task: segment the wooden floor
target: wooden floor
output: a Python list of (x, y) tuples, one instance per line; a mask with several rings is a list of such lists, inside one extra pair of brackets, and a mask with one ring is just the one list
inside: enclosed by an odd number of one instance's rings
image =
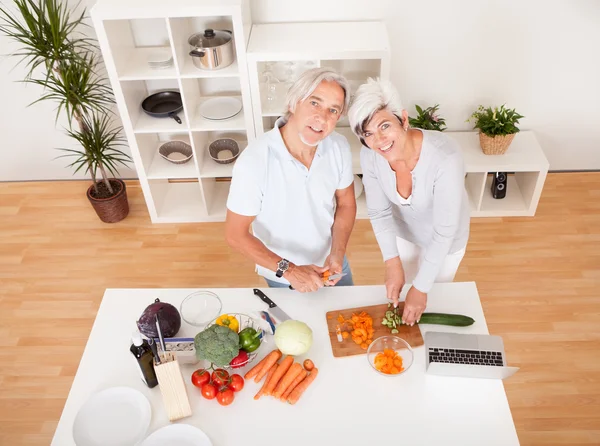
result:
[[(261, 284), (250, 263), (224, 245), (222, 223), (151, 225), (138, 183), (127, 183), (132, 213), (124, 222), (109, 226), (99, 222), (85, 198), (85, 182), (0, 183), (0, 400), (0, 445), (47, 445), (53, 436), (104, 290), (110, 287), (248, 287)], [(504, 336), (509, 362), (522, 369), (505, 384), (521, 445), (600, 445), (600, 173), (550, 173), (535, 218), (472, 219), (472, 235), (456, 281), (476, 281), (491, 333)], [(383, 284), (380, 254), (368, 221), (359, 220), (354, 230), (348, 254), (357, 285)]]

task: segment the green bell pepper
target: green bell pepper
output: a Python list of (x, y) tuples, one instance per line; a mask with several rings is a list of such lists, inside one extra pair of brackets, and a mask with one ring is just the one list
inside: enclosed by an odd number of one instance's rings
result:
[(251, 327), (244, 328), (239, 334), (240, 348), (245, 351), (249, 353), (255, 351), (259, 347), (261, 342), (260, 335), (261, 334)]

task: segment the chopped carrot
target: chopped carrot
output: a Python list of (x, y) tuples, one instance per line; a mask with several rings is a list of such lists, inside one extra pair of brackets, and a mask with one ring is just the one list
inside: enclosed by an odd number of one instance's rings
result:
[(345, 324), (349, 327), (349, 333), (347, 334), (342, 333), (342, 338), (345, 339), (351, 337), (353, 341), (363, 349), (368, 348), (372, 340), (374, 334), (373, 321), (371, 316), (367, 312), (363, 311), (358, 314), (353, 313), (350, 319), (344, 320), (343, 315), (338, 316), (338, 323)]
[(384, 351), (377, 354), (374, 360), (374, 364), (376, 369), (383, 373), (390, 374), (398, 374), (404, 370), (403, 365), (402, 357), (395, 351), (391, 349), (384, 349)]
[(295, 379), (285, 391), (281, 397), (280, 400), (285, 402), (288, 398), (292, 391), (307, 377), (309, 372), (306, 370), (301, 370), (300, 374), (295, 378)]
[(269, 370), (267, 374), (267, 377), (264, 382), (263, 385), (259, 391), (255, 396), (254, 399), (257, 400), (264, 395), (265, 395), (265, 390), (270, 379), (277, 369), (279, 364), (275, 363)]
[(288, 354), (280, 364), (277, 370), (268, 382), (265, 390), (265, 394), (270, 395), (272, 394), (276, 386), (281, 379), (292, 365), (294, 362), (294, 357)]
[(290, 394), (287, 401), (291, 404), (295, 404), (304, 392), (308, 387), (316, 378), (318, 374), (318, 368), (315, 367), (303, 381), (299, 384), (296, 387)]
[(273, 396), (279, 400), (283, 394), (296, 378), (304, 370), (301, 364), (294, 362), (288, 370), (287, 372), (281, 379), (273, 392)]
[(262, 367), (253, 380), (257, 383), (263, 378), (275, 363), (281, 358), (282, 354), (280, 350), (275, 349), (266, 356)]
[(346, 331), (344, 331), (340, 334), (342, 334), (343, 339), (347, 339), (349, 337), (349, 333)]

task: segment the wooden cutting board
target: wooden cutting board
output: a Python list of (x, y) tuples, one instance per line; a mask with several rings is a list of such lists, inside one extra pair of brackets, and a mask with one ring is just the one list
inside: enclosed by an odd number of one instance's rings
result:
[[(332, 347), (334, 357), (345, 357), (355, 355), (366, 354), (367, 350), (363, 349), (352, 340), (351, 336), (341, 342), (338, 341), (336, 330), (338, 323), (338, 316), (341, 314), (345, 319), (350, 319), (353, 313), (367, 312), (373, 319), (373, 340), (377, 339), (378, 337), (391, 334), (391, 329), (381, 324), (382, 321), (388, 308), (388, 303), (384, 304), (331, 311), (326, 313), (326, 319), (328, 327), (329, 336)], [(423, 345), (424, 341), (418, 325), (410, 326), (401, 325), (397, 328), (399, 332), (396, 335), (408, 342), (412, 348)], [(399, 308), (400, 314), (403, 310), (404, 302), (399, 302)], [(349, 331), (348, 327), (343, 326), (341, 331)]]

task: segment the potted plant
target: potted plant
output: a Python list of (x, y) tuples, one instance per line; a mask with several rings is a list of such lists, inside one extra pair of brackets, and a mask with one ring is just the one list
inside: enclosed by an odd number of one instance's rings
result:
[(434, 106), (423, 109), (418, 105), (415, 105), (418, 114), (416, 118), (409, 117), (409, 123), (412, 127), (421, 129), (428, 130), (444, 131), (446, 128), (445, 119), (440, 117), (437, 113), (439, 107), (439, 103)]
[(504, 105), (492, 108), (490, 107), (484, 108), (481, 104), (466, 122), (474, 122), (474, 129), (479, 129), (479, 135), (480, 145), (484, 154), (491, 155), (504, 154), (512, 142), (515, 136), (520, 130), (516, 125), (523, 116), (516, 112), (515, 109), (507, 109)]
[(101, 220), (110, 223), (120, 221), (128, 215), (129, 209), (125, 183), (117, 177), (117, 167), (131, 161), (131, 157), (119, 148), (125, 145), (121, 127), (116, 124), (111, 108), (114, 103), (112, 90), (101, 73), (102, 67), (97, 55), (98, 49), (94, 40), (84, 36), (80, 31), (85, 25), (85, 11), (73, 17), (67, 4), (56, 0), (14, 0), (15, 13), (0, 5), (0, 32), (18, 42), (21, 48), (13, 55), (22, 58), (28, 68), (24, 81), (43, 87), (44, 93), (36, 102), (47, 100), (58, 102), (56, 120), (64, 112), (68, 121), (68, 133), (81, 147), (60, 149), (65, 153), (61, 157), (73, 157), (73, 162), (68, 166), (75, 168), (74, 173), (83, 170), (91, 176), (92, 183), (87, 190), (87, 197)]

